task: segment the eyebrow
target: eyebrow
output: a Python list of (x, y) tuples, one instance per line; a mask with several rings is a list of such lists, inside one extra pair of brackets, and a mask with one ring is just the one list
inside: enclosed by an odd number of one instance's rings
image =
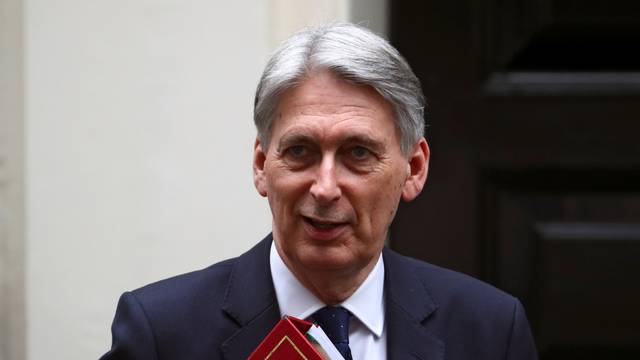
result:
[(367, 136), (359, 135), (350, 135), (343, 139), (343, 143), (351, 144), (353, 143), (361, 145), (365, 147), (369, 148), (375, 152), (380, 152), (385, 151), (386, 147), (384, 143)]
[(306, 144), (314, 142), (313, 137), (308, 135), (294, 132), (286, 134), (280, 139), (278, 143), (277, 152), (282, 152), (283, 149), (298, 144)]
[[(384, 152), (386, 148), (385, 144), (368, 136), (356, 134), (357, 135), (349, 135), (339, 140), (341, 144), (357, 144), (368, 148), (375, 152)], [(299, 133), (295, 131), (285, 135), (278, 141), (277, 151), (280, 152), (289, 147), (294, 145), (305, 144), (312, 144), (317, 141), (314, 137), (304, 133)]]

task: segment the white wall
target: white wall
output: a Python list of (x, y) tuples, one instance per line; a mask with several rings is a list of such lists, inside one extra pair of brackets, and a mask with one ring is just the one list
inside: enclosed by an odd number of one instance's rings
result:
[(30, 0), (26, 2), (27, 230), (27, 346), (29, 359), (92, 359), (110, 347), (109, 328), (119, 293), (161, 278), (203, 267), (214, 262), (243, 252), (269, 231), (270, 221), (267, 203), (253, 190), (250, 161), (253, 141), (252, 98), (255, 85), (268, 54), (266, 6), (263, 1), (141, 1)]
[[(253, 91), (276, 36), (274, 23), (297, 29), (297, 22), (278, 8), (281, 0), (208, 1), (150, 0), (25, 0), (25, 47), (26, 237), (27, 359), (94, 359), (110, 347), (110, 325), (120, 293), (162, 278), (203, 267), (247, 250), (271, 229), (267, 202), (254, 191), (251, 176), (251, 156), (255, 132), (252, 121)], [(336, 1), (323, 20), (346, 20), (344, 10), (349, 0)]]

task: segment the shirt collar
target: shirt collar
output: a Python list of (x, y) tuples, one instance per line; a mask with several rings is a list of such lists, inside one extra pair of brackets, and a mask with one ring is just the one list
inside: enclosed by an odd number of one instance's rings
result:
[[(298, 281), (298, 280), (285, 264), (276, 250), (275, 242), (272, 242), (270, 252), (270, 263), (272, 278), (281, 315), (288, 315), (303, 319), (310, 317), (313, 313), (326, 305)], [(351, 296), (339, 305), (348, 310), (377, 337), (381, 336), (384, 326), (385, 312), (383, 291), (384, 287), (384, 270), (383, 259), (380, 255), (376, 264), (365, 280)]]

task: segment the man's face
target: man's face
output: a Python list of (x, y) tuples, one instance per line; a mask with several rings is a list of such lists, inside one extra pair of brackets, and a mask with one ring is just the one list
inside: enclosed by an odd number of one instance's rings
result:
[(424, 174), (416, 192), (415, 155), (404, 155), (401, 150), (398, 132), (394, 124), (392, 107), (372, 88), (349, 83), (328, 72), (318, 72), (281, 96), (276, 119), (273, 124), (268, 150), (257, 139), (254, 157), (254, 175), (256, 187), (262, 196), (267, 196), (273, 216), (273, 230), (277, 248), (287, 265), (301, 271), (357, 271), (373, 264), (382, 248), (401, 196), (410, 201), (419, 193), (426, 177), (426, 164), (428, 149), (423, 138), (416, 149), (423, 157)]

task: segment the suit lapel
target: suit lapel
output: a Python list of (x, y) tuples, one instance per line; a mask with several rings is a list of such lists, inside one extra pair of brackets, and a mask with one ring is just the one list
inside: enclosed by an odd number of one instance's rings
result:
[(239, 328), (235, 333), (222, 344), (222, 352), (225, 359), (246, 359), (279, 320), (280, 316), (272, 281), (269, 260), (269, 255), (272, 238), (270, 234), (248, 252), (239, 257), (236, 261), (229, 280), (222, 309), (238, 324)]
[(392, 359), (407, 359), (440, 360), (444, 358), (444, 344), (440, 339), (426, 331), (423, 325), (437, 309), (437, 305), (433, 300), (422, 281), (415, 274), (416, 269), (409, 260), (385, 248), (383, 255), (385, 267), (385, 289), (387, 336), (387, 358)]
[[(272, 238), (270, 234), (251, 250), (237, 259), (227, 286), (223, 309), (238, 325), (238, 330), (222, 344), (222, 352), (225, 360), (246, 359), (279, 320), (280, 314), (271, 277), (269, 255)], [(385, 268), (385, 285), (387, 344), (387, 359), (407, 359), (440, 360), (444, 359), (444, 343), (438, 338), (426, 331), (423, 325), (438, 307), (429, 294), (423, 283), (415, 274), (415, 268), (407, 259), (385, 248), (383, 253)]]

